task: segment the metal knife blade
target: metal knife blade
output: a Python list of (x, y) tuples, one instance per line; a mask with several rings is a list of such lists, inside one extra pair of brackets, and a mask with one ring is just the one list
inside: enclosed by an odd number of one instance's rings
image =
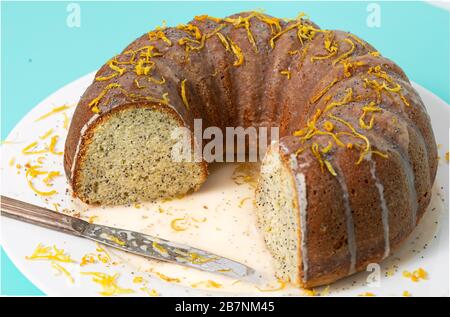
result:
[(85, 221), (75, 218), (72, 224), (74, 229), (79, 232), (81, 236), (131, 253), (163, 261), (175, 263), (205, 271), (224, 275), (236, 278), (241, 278), (255, 273), (253, 269), (243, 264), (203, 250), (133, 231), (105, 226), (96, 224), (91, 224)]
[(243, 264), (206, 251), (133, 231), (96, 224), (92, 224), (86, 221), (64, 214), (7, 197), (1, 195), (1, 215), (66, 233), (87, 238), (112, 247), (131, 253), (146, 257), (163, 261), (175, 263), (205, 271), (240, 279), (251, 275), (256, 272), (251, 268)]

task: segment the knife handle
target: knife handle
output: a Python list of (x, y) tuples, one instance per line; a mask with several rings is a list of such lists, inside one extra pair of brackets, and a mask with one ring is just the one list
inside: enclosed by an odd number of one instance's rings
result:
[(66, 215), (44, 208), (37, 206), (11, 198), (1, 195), (1, 215), (18, 220), (41, 226), (47, 228), (79, 236), (80, 234), (73, 228), (74, 220), (80, 221), (79, 219)]

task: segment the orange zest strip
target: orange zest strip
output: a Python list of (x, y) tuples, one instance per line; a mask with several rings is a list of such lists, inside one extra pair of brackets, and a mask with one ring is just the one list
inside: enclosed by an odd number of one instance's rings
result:
[(51, 141), (49, 147), (49, 152), (56, 155), (61, 155), (64, 153), (62, 152), (56, 152), (55, 148), (57, 141), (59, 137), (56, 135), (51, 138)]
[(63, 105), (61, 106), (53, 108), (50, 112), (49, 112), (43, 115), (35, 120), (36, 122), (46, 118), (56, 113), (67, 110), (67, 109), (71, 107), (67, 105)]
[(41, 150), (31, 151), (30, 150), (36, 147), (38, 143), (36, 141), (34, 142), (33, 142), (24, 148), (22, 150), (22, 154), (29, 155), (40, 154), (47, 153), (48, 151), (48, 149)]
[(52, 128), (50, 129), (43, 135), (39, 137), (42, 141), (43, 140), (45, 139), (53, 133), (53, 129)]

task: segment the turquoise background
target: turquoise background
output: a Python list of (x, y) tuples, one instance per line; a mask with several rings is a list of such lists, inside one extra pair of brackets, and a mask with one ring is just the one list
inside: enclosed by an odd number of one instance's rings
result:
[[(1, 131), (3, 139), (23, 116), (45, 97), (66, 84), (98, 68), (106, 60), (120, 51), (130, 42), (144, 32), (152, 29), (166, 19), (168, 26), (189, 21), (194, 15), (207, 14), (214, 16), (224, 16), (244, 10), (265, 9), (267, 13), (281, 17), (295, 17), (299, 11), (307, 12), (314, 21), (323, 28), (348, 30), (364, 38), (373, 45), (384, 55), (396, 61), (405, 71), (411, 79), (429, 89), (448, 103), (450, 99), (450, 53), (449, 40), (450, 17), (449, 12), (421, 2), (379, 2), (381, 9), (381, 28), (369, 28), (366, 23), (367, 13), (367, 2), (305, 2), (301, 1), (287, 2), (204, 2), (77, 2), (81, 8), (81, 28), (69, 28), (66, 23), (68, 2), (3, 2), (1, 4)], [(1, 295), (39, 295), (43, 293), (29, 282), (15, 267), (2, 249), (1, 254)]]

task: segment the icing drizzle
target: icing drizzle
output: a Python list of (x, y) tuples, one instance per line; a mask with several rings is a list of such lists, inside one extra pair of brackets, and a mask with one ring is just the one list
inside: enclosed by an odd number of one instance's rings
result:
[(382, 213), (381, 216), (382, 216), (383, 234), (384, 232), (385, 249), (383, 259), (389, 256), (390, 252), (390, 247), (389, 224), (389, 211), (384, 195), (384, 188), (376, 174), (376, 162), (370, 158), (370, 169), (371, 175), (374, 181), (375, 181), (375, 185), (379, 193), (380, 201), (380, 205)]
[(338, 176), (336, 177), (340, 186), (342, 190), (343, 196), (345, 214), (346, 222), (347, 236), (349, 255), (350, 253), (350, 263), (348, 273), (349, 276), (355, 272), (356, 262), (356, 257), (357, 249), (355, 236), (354, 223), (349, 198), (348, 189), (345, 181), (342, 176), (343, 175), (338, 163), (335, 168), (338, 170)]

